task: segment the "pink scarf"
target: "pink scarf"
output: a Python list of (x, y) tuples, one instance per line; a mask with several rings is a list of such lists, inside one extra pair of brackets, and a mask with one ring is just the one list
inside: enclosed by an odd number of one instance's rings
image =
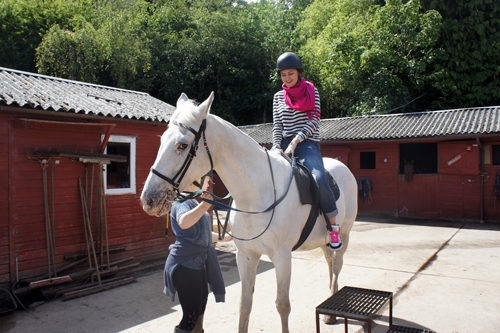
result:
[(313, 119), (317, 112), (312, 112), (315, 111), (315, 89), (313, 83), (310, 82), (301, 77), (298, 82), (296, 86), (290, 88), (283, 84), (282, 87), (284, 91), (285, 102), (287, 106), (301, 112), (307, 112), (309, 120)]

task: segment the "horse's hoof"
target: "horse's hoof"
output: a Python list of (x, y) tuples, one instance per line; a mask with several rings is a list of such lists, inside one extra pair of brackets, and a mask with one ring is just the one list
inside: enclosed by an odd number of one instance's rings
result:
[(326, 315), (323, 320), (325, 324), (329, 325), (333, 325), (337, 323), (337, 321), (336, 316)]

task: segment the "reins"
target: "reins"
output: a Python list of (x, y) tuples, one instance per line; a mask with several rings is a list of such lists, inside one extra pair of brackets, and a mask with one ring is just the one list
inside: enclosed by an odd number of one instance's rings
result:
[[(293, 170), (296, 166), (296, 160), (294, 159), (292, 160), (292, 171), (289, 180), (286, 192), (276, 201), (276, 188), (275, 184), (274, 175), (268, 151), (264, 148), (267, 156), (271, 174), (273, 186), (274, 194), (274, 203), (269, 206), (269, 207), (262, 211), (249, 211), (241, 210), (219, 202), (217, 200), (223, 200), (229, 198), (231, 194), (229, 194), (223, 198), (221, 198), (212, 193), (205, 190), (198, 190), (189, 194), (188, 196), (180, 195), (185, 199), (189, 199), (196, 198), (203, 201), (209, 203), (215, 207), (221, 208), (226, 210), (230, 210), (242, 213), (251, 214), (260, 214), (268, 212), (276, 208), (284, 199), (288, 193), (292, 183), (294, 174)], [(205, 192), (209, 192), (216, 200), (207, 199), (198, 197)]]
[[(225, 223), (223, 227), (222, 236), (220, 232), (221, 223), (218, 214), (217, 209), (215, 209), (219, 231), (219, 240), (222, 240), (226, 232), (235, 239), (243, 241), (251, 241), (263, 235), (270, 227), (274, 215), (275, 209), (284, 199), (288, 193), (292, 183), (294, 174), (293, 170), (296, 166), (296, 160), (292, 158), (292, 170), (286, 192), (276, 201), (276, 189), (274, 173), (269, 155), (268, 150), (264, 148), (270, 169), (273, 186), (274, 196), (274, 203), (264, 210), (262, 211), (246, 211), (231, 207), (232, 197), (231, 199), (230, 206), (217, 201), (216, 200), (227, 199), (232, 196), (229, 194), (223, 198), (221, 198), (208, 191), (201, 189), (191, 193), (187, 196), (183, 196), (183, 200), (195, 198), (208, 203), (217, 208), (221, 208), (227, 210), (228, 212)], [(259, 234), (251, 238), (240, 238), (233, 235), (227, 231), (228, 218), (230, 211), (234, 211), (249, 214), (262, 214), (272, 210), (272, 213), (269, 222), (263, 231)], [(210, 194), (217, 199), (214, 200), (198, 197), (205, 192), (211, 193)]]

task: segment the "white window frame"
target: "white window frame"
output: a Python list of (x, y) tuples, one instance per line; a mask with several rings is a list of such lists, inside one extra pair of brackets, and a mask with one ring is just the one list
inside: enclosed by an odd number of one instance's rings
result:
[[(130, 143), (130, 159), (129, 163), (130, 169), (130, 188), (107, 188), (107, 165), (104, 165), (104, 178), (105, 194), (115, 195), (126, 194), (136, 194), (136, 137), (131, 136), (119, 135), (110, 135), (108, 142), (126, 143)], [(104, 153), (107, 154), (107, 144), (106, 149)], [(104, 134), (101, 139), (104, 140)]]

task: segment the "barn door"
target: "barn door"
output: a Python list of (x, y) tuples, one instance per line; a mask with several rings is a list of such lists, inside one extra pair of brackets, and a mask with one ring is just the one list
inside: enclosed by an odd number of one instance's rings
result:
[(437, 184), (439, 176), (436, 174), (415, 174), (410, 181), (405, 180), (404, 174), (399, 176), (399, 199), (397, 216), (403, 217), (431, 219), (439, 217), (438, 198)]
[(438, 173), (438, 147), (437, 143), (428, 142), (430, 143), (418, 143), (400, 144), (399, 192), (399, 199), (397, 216), (416, 218), (437, 218), (439, 215), (438, 202), (438, 182), (439, 178)]

